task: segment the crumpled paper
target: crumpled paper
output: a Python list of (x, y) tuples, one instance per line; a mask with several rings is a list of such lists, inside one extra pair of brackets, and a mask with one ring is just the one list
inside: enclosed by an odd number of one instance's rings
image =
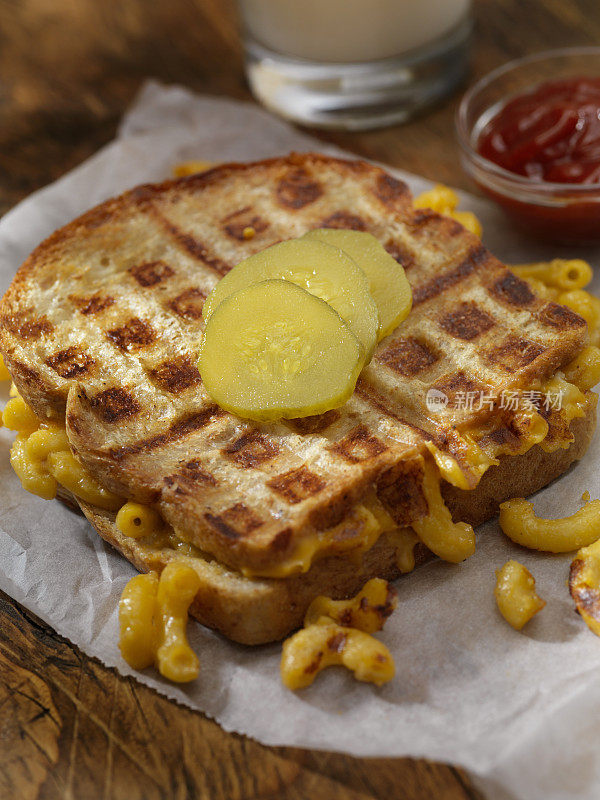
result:
[[(481, 781), (489, 798), (553, 799), (600, 797), (600, 761), (596, 756), (600, 734), (600, 642), (575, 613), (565, 583), (571, 558), (527, 552), (509, 543), (494, 520), (479, 529), (477, 553), (462, 565), (433, 562), (398, 582), (399, 604), (381, 636), (395, 657), (397, 673), (393, 682), (379, 689), (356, 682), (343, 670), (326, 670), (312, 687), (293, 695), (279, 681), (280, 645), (251, 648), (235, 645), (197, 624), (190, 624), (190, 639), (202, 662), (200, 679), (181, 688), (163, 681), (153, 669), (135, 674), (121, 659), (117, 645), (117, 606), (120, 592), (135, 570), (99, 538), (85, 520), (56, 502), (46, 502), (24, 492), (8, 464), (9, 432), (0, 429), (0, 587), (89, 654), (171, 697), (216, 719), (225, 730), (247, 734), (264, 743), (336, 750), (362, 756), (416, 756), (462, 765)], [(339, 154), (254, 106), (223, 99), (195, 96), (184, 89), (147, 83), (123, 121), (116, 140), (62, 179), (26, 199), (0, 221), (0, 293), (4, 291), (20, 263), (43, 237), (96, 203), (133, 185), (169, 177), (173, 165), (186, 159), (245, 160), (310, 149)], [(519, 634), (499, 617), (493, 597), (494, 570), (513, 556), (529, 567), (548, 606)], [(536, 510), (550, 516), (577, 510), (583, 489), (600, 496), (600, 436), (580, 463), (536, 497)], [(561, 254), (558, 248), (532, 244), (514, 233), (494, 206), (484, 200), (463, 195), (463, 207), (475, 211), (484, 223), (484, 241), (497, 256), (511, 263)], [(395, 170), (417, 193), (430, 185), (426, 180)], [(600, 250), (576, 253), (597, 262)]]

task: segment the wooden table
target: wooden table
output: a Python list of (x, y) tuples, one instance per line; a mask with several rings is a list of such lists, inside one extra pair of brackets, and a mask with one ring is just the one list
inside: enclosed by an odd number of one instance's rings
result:
[[(204, 716), (179, 707), (132, 680), (125, 679), (80, 652), (5, 595), (0, 594), (0, 799), (21, 799), (198, 798), (298, 800), (418, 800), (465, 800), (480, 797), (462, 770), (421, 760), (362, 759), (297, 749), (264, 747), (242, 736), (227, 734)], [(197, 91), (248, 99), (231, 0), (19, 0), (0, 0), (0, 214), (36, 188), (60, 176), (113, 137), (117, 122), (145, 77), (186, 84)], [(600, 40), (600, 10), (596, 0), (475, 0), (476, 22), (472, 77), (479, 76), (512, 57), (556, 46), (595, 44)], [(328, 133), (320, 136), (351, 151), (458, 186), (472, 188), (459, 166), (453, 136), (453, 116), (459, 95), (408, 125), (362, 134)]]

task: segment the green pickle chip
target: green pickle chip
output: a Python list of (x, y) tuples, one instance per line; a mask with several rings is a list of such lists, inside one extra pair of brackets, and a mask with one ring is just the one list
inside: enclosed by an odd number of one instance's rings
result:
[(221, 407), (242, 417), (262, 421), (309, 416), (343, 405), (352, 394), (363, 362), (362, 347), (350, 328), (336, 311), (324, 301), (293, 283), (278, 279), (270, 279), (248, 285), (230, 294), (215, 306), (207, 321), (199, 356), (199, 369), (207, 392)]
[(376, 345), (379, 326), (378, 309), (371, 295), (367, 276), (353, 259), (338, 247), (318, 240), (303, 237), (278, 243), (249, 257), (238, 264), (214, 287), (203, 306), (203, 316), (206, 322), (227, 296), (254, 283), (269, 279), (282, 279), (293, 283), (329, 304), (348, 325), (363, 347), (363, 364), (369, 361)]
[(303, 237), (310, 240), (318, 240), (342, 249), (357, 263), (367, 276), (370, 292), (377, 306), (379, 317), (378, 342), (390, 333), (407, 317), (412, 305), (412, 291), (402, 266), (388, 253), (380, 242), (369, 233), (351, 230), (333, 229), (315, 229)]

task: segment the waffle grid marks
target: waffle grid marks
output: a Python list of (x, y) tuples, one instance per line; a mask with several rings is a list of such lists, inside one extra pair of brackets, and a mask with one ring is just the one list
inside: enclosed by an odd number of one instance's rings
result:
[[(582, 319), (561, 306), (541, 300), (454, 221), (425, 210), (413, 211), (406, 186), (371, 165), (301, 155), (245, 168), (226, 166), (160, 187), (142, 187), (89, 213), (37, 251), (23, 269), (23, 280), (2, 304), (2, 347), (26, 398), (39, 406), (44, 398), (64, 414), (67, 392), (69, 437), (86, 465), (105, 482), (129, 495), (158, 500), (167, 520), (186, 538), (234, 565), (286, 555), (297, 532), (333, 526), (374, 480), (389, 486), (390, 473), (413, 487), (396, 504), (397, 517), (406, 519), (419, 503), (419, 457), (426, 439), (453, 452), (453, 427), (475, 425), (485, 413), (461, 408), (455, 399), (464, 391), (503, 391), (556, 371), (581, 345), (586, 330)], [(204, 391), (196, 365), (203, 302), (215, 283), (235, 262), (275, 242), (327, 225), (371, 231), (405, 268), (413, 288), (414, 308), (406, 322), (379, 345), (371, 365), (363, 372), (354, 396), (343, 409), (290, 423), (249, 424), (219, 410)], [(430, 387), (445, 392), (450, 402), (433, 418), (423, 401)], [(242, 230), (252, 225), (255, 237), (245, 241)], [(60, 270), (47, 269), (60, 257)], [(410, 465), (402, 476), (398, 464)]]

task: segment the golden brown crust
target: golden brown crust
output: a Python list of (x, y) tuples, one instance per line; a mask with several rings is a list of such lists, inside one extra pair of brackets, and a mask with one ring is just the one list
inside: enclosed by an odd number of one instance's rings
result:
[[(335, 599), (341, 599), (355, 595), (369, 578), (376, 577), (392, 580), (398, 577), (394, 549), (384, 534), (358, 563), (347, 557), (335, 556), (316, 562), (308, 573), (283, 579), (248, 579), (209, 558), (190, 560), (202, 578), (202, 585), (191, 611), (200, 622), (243, 644), (256, 645), (281, 639), (301, 624), (309, 604), (317, 595), (324, 594)], [(582, 457), (590, 443), (595, 427), (596, 396), (588, 393), (590, 400), (586, 417), (573, 421), (571, 428), (575, 441), (568, 449), (548, 454), (537, 445), (523, 455), (501, 457), (499, 465), (490, 469), (475, 490), (463, 491), (445, 484), (443, 492), (456, 520), (466, 520), (479, 524), (497, 513), (499, 503), (514, 496), (533, 493), (561, 475), (572, 462)], [(101, 536), (123, 554), (140, 571), (161, 570), (170, 558), (180, 557), (174, 550), (145, 551), (138, 541), (126, 537), (117, 530), (113, 516), (81, 503), (83, 511)], [(416, 552), (416, 563), (423, 563), (434, 556), (420, 543)]]
[[(494, 411), (459, 405), (459, 395), (478, 390), (497, 396), (504, 390), (529, 388), (531, 379), (544, 379), (568, 362), (586, 342), (585, 323), (580, 317), (535, 295), (459, 224), (430, 210), (413, 210), (407, 186), (373, 165), (305, 153), (251, 164), (223, 165), (199, 175), (135, 189), (88, 212), (47, 239), (21, 267), (0, 306), (0, 349), (20, 391), (40, 416), (65, 417), (70, 444), (86, 467), (103, 485), (127, 497), (156, 502), (166, 520), (187, 540), (233, 567), (259, 570), (290, 557), (301, 538), (334, 523), (376, 483), (396, 498), (396, 517), (408, 521), (422, 511), (418, 482), (397, 476), (402, 483), (394, 493), (390, 479), (422, 454), (428, 440), (455, 456), (469, 484), (474, 486), (478, 476), (462, 454), (456, 429), (473, 428)], [(415, 307), (400, 328), (381, 342), (350, 401), (334, 415), (324, 415), (313, 429), (293, 423), (253, 424), (220, 411), (206, 394), (195, 367), (202, 328), (202, 302), (221, 276), (242, 258), (273, 243), (325, 225), (367, 229), (406, 264)], [(429, 388), (447, 393), (448, 404), (433, 415), (425, 399)], [(251, 240), (239, 239), (239, 225), (253, 224), (256, 234)]]
[(483, 476), (475, 490), (467, 492), (461, 491), (446, 483), (442, 484), (442, 494), (455, 520), (467, 521), (475, 527), (496, 514), (499, 503), (517, 496), (526, 497), (534, 493), (564, 473), (574, 461), (581, 459), (589, 446), (596, 427), (596, 409), (598, 398), (596, 394), (588, 391), (586, 395), (588, 406), (586, 416), (572, 421), (570, 429), (575, 441), (566, 449), (559, 449), (549, 454), (536, 445), (525, 453), (517, 456), (501, 457), (499, 465), (490, 467)]

